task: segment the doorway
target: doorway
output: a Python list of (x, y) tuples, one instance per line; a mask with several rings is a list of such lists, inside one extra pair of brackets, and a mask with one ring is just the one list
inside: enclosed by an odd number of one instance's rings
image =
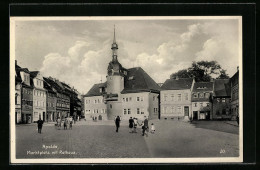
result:
[(198, 120), (198, 111), (193, 111), (193, 120)]
[(43, 112), (43, 122), (45, 122), (45, 112)]
[(184, 116), (189, 116), (189, 107), (188, 106), (184, 106)]

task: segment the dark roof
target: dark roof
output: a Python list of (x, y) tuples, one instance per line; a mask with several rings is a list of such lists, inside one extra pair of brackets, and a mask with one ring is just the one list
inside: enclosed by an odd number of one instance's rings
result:
[(190, 89), (192, 86), (193, 78), (180, 78), (178, 79), (167, 79), (164, 83), (161, 88), (164, 90), (175, 90)]
[(34, 78), (36, 77), (39, 72), (40, 71), (31, 71), (30, 74), (31, 77)]
[(195, 92), (204, 92), (213, 91), (213, 82), (198, 82), (194, 83), (194, 86), (192, 91)]
[[(51, 86), (46, 82), (48, 81), (43, 81), (44, 85), (44, 88), (50, 93), (56, 93), (52, 90)], [(44, 80), (45, 80), (45, 79), (44, 78)]]
[(122, 92), (120, 93), (134, 93), (146, 91), (159, 92), (161, 88), (141, 67), (137, 67), (133, 68), (127, 69), (127, 76), (125, 77), (124, 88)]
[(52, 87), (60, 93), (63, 93), (63, 88), (58, 85), (54, 80), (44, 77), (42, 78)]
[(230, 89), (229, 84), (229, 79), (216, 79), (214, 82), (214, 95), (212, 96), (216, 97), (225, 96), (230, 96), (230, 91), (229, 93)]
[(21, 72), (22, 71), (27, 73), (30, 74), (30, 70), (29, 72), (28, 68), (24, 68), (18, 67), (16, 69), (17, 72)]
[(230, 81), (231, 79), (231, 83), (232, 87), (236, 85), (237, 83), (238, 85), (239, 79), (239, 71), (238, 71), (231, 77)]
[[(127, 69), (127, 76), (125, 77), (124, 84), (124, 88), (121, 92), (122, 94), (129, 93), (147, 92), (151, 91), (152, 92), (159, 93), (160, 89), (159, 85), (140, 67), (135, 67), (137, 68), (133, 68)], [(106, 87), (107, 85), (106, 81), (105, 83), (94, 84), (92, 87), (84, 97), (96, 96), (100, 96), (105, 93), (100, 93), (100, 87)]]
[(100, 96), (103, 94), (101, 93), (100, 92), (100, 87), (106, 87), (106, 82), (104, 83), (94, 84), (91, 89), (90, 89), (86, 95), (83, 96), (85, 97), (96, 96)]

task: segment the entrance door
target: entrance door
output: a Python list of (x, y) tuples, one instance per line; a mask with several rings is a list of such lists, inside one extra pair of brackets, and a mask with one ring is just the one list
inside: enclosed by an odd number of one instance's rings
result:
[(190, 107), (186, 106), (184, 108), (184, 116), (189, 116), (189, 108)]
[(198, 120), (198, 111), (193, 111), (193, 120)]
[(43, 120), (45, 123), (45, 112), (43, 112)]
[(15, 122), (17, 125), (17, 112), (15, 112)]

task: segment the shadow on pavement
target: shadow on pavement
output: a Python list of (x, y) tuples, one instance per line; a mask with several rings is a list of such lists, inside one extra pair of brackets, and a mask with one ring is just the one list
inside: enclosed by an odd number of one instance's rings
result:
[(212, 130), (217, 131), (229, 133), (233, 134), (237, 134), (238, 136), (239, 132), (239, 127), (237, 126), (235, 126), (226, 122), (222, 121), (194, 121), (190, 124), (196, 127), (194, 128), (200, 128)]

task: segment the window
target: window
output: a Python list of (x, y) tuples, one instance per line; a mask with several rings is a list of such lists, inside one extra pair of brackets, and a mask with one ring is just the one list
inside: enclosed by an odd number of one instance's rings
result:
[(98, 98), (98, 103), (100, 103), (100, 100)]
[(181, 106), (178, 106), (178, 112), (180, 115), (181, 111)]
[(123, 98), (122, 101), (125, 102), (125, 98)]
[(128, 109), (128, 114), (131, 114), (131, 109)]
[(205, 92), (205, 98), (209, 98), (210, 96), (211, 95), (207, 92), (206, 94)]
[(95, 99), (94, 103), (96, 104), (97, 101)]
[(174, 113), (175, 111), (175, 109), (173, 105), (171, 108), (171, 113)]
[(129, 101), (133, 100), (132, 99), (132, 97), (129, 97)]
[(110, 104), (110, 108), (112, 109), (112, 104)]
[(171, 98), (173, 102), (174, 100), (174, 94), (171, 94)]
[(140, 108), (137, 108), (137, 114), (140, 114)]
[(137, 101), (140, 101), (140, 99), (141, 98), (137, 97)]
[(167, 107), (164, 107), (164, 113), (167, 113)]
[(200, 103), (201, 108), (203, 105), (203, 103)]
[(126, 102), (128, 102), (128, 98), (126, 98)]
[(222, 98), (222, 102), (225, 103), (226, 102), (225, 98)]
[(220, 98), (217, 98), (217, 102), (219, 103), (220, 102)]
[(34, 91), (34, 97), (36, 95), (36, 91)]
[(194, 103), (194, 107), (197, 107), (197, 103)]
[(199, 98), (204, 98), (204, 93), (199, 93)]
[(188, 100), (188, 93), (185, 93), (184, 96), (185, 96), (185, 100)]
[(194, 98), (198, 98), (198, 94), (197, 93), (193, 93)]
[(164, 101), (167, 101), (167, 95), (165, 93), (164, 97)]
[(124, 109), (124, 115), (128, 114), (127, 113), (126, 109)]
[(181, 101), (181, 94), (178, 94), (178, 101)]
[(207, 106), (208, 108), (210, 104), (209, 103), (205, 103), (207, 104)]
[(142, 107), (141, 112), (141, 114), (144, 114), (144, 109)]
[(141, 101), (144, 101), (144, 97), (140, 97)]

